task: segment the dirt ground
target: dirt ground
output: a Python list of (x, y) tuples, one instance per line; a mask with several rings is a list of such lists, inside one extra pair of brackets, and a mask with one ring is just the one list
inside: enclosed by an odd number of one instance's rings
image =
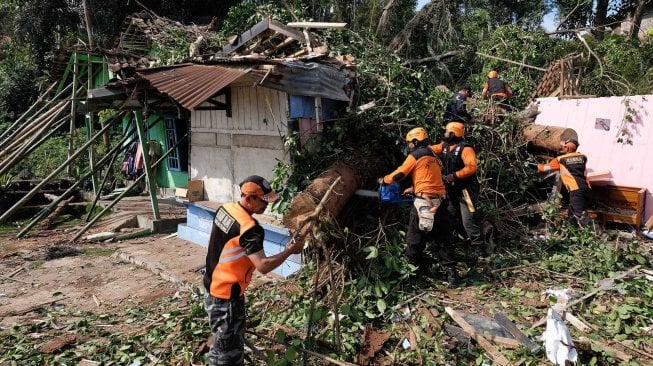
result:
[[(165, 297), (172, 297), (179, 291), (187, 291), (191, 287), (203, 288), (200, 270), (205, 264), (206, 248), (165, 234), (157, 234), (114, 243), (80, 243), (70, 246), (68, 241), (75, 233), (62, 230), (37, 231), (37, 236), (18, 240), (8, 233), (0, 237), (0, 331), (29, 317), (31, 312), (45, 306), (65, 307), (71, 310), (119, 314), (124, 308), (147, 305)], [(53, 253), (76, 251), (77, 254), (48, 259), (48, 253), (52, 256), (52, 248), (63, 249)], [(252, 285), (277, 279), (260, 275), (254, 278)]]
[[(58, 229), (39, 233), (39, 237), (17, 239), (9, 235), (0, 236), (0, 272), (3, 277), (0, 282), (0, 327), (6, 328), (30, 316), (31, 310), (46, 306), (64, 307), (73, 310), (107, 313), (119, 313), (123, 308), (149, 304), (163, 297), (170, 296), (191, 286), (201, 287), (201, 276), (198, 270), (203, 266), (206, 248), (175, 238), (164, 239), (167, 235), (153, 235), (117, 243), (80, 243), (68, 248), (67, 239), (73, 235)], [(53, 247), (76, 250), (77, 254), (48, 260), (48, 249)]]

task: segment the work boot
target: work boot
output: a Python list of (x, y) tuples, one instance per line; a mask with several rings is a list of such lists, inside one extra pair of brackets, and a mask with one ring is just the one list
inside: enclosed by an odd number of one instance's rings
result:
[(456, 267), (449, 267), (446, 269), (448, 288), (454, 288), (459, 286), (461, 282), (461, 279), (458, 274), (455, 268)]

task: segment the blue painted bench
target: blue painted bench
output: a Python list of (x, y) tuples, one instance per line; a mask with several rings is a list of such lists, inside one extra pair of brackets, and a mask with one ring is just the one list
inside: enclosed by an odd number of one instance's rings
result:
[[(213, 220), (219, 204), (215, 202), (203, 201), (193, 202), (181, 201), (187, 208), (187, 222), (184, 224), (179, 224), (177, 232), (179, 238), (186, 240), (204, 247), (208, 247), (208, 243), (213, 224)], [(260, 224), (265, 229), (264, 250), (268, 256), (274, 255), (284, 250), (291, 237), (287, 229), (269, 224), (265, 223)], [(281, 266), (276, 268), (273, 272), (285, 278), (301, 269), (301, 254), (291, 255)]]

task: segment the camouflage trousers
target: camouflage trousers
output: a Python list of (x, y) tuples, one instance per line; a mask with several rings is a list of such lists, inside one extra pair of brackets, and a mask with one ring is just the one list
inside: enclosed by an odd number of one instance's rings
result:
[(244, 296), (230, 301), (221, 299), (214, 297), (207, 293), (204, 300), (205, 310), (208, 314), (211, 331), (213, 335), (213, 343), (209, 353), (209, 363), (211, 366), (244, 365), (244, 334), (246, 323)]

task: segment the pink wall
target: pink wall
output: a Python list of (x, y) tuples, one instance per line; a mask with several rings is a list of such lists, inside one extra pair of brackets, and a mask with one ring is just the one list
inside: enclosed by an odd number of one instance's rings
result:
[[(536, 124), (573, 128), (578, 134), (580, 146), (578, 151), (588, 156), (587, 168), (589, 172), (611, 171), (612, 180), (609, 184), (647, 188), (644, 222), (653, 215), (653, 95), (576, 99), (538, 98), (540, 114), (536, 118)], [(624, 124), (631, 133), (632, 145), (617, 142)], [(628, 103), (634, 114), (633, 122), (623, 122), (626, 111), (626, 103)]]

